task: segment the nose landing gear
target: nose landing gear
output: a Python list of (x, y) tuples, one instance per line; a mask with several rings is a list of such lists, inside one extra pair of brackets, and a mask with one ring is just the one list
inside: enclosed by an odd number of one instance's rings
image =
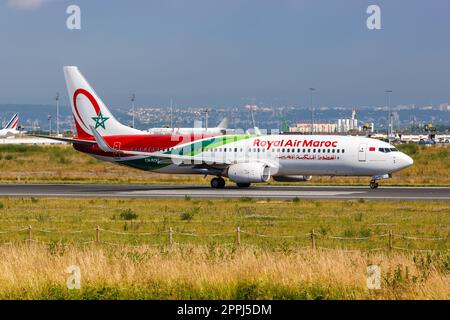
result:
[(377, 181), (383, 179), (388, 179), (392, 177), (392, 175), (390, 174), (385, 174), (381, 175), (373, 176), (370, 182), (370, 188), (373, 189), (377, 189), (378, 187), (379, 186)]
[(212, 179), (210, 183), (212, 188), (219, 189), (221, 189), (225, 187), (225, 180), (221, 177), (216, 177)]

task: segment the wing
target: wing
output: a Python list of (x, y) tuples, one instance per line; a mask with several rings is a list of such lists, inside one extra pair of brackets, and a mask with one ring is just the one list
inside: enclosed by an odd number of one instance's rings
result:
[(87, 140), (70, 138), (60, 137), (56, 137), (44, 135), (30, 135), (32, 134), (28, 135), (28, 136), (44, 138), (49, 139), (66, 142), (71, 143), (76, 143), (91, 144), (95, 144), (98, 143), (94, 140)]

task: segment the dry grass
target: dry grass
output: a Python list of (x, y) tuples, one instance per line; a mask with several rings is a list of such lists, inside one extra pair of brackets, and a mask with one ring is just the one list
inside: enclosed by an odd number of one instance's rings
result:
[[(431, 255), (427, 256), (379, 253), (370, 255), (359, 252), (297, 250), (289, 252), (269, 252), (251, 248), (237, 248), (197, 246), (193, 247), (186, 246), (170, 249), (149, 247), (133, 248), (113, 248), (92, 246), (61, 248), (57, 250), (38, 245), (5, 247), (0, 247), (0, 298), (5, 299), (170, 299), (450, 299), (449, 255)], [(369, 291), (366, 286), (366, 276), (367, 266), (374, 263), (380, 265), (382, 272), (382, 289)], [(81, 290), (67, 290), (65, 268), (75, 264), (81, 268)]]
[[(168, 184), (192, 184), (205, 185), (209, 184), (209, 179), (205, 179), (201, 176), (179, 175), (169, 175), (146, 172), (105, 162), (98, 161), (85, 154), (76, 151), (69, 145), (49, 146), (1, 145), (0, 150), (0, 182), (5, 183), (55, 183), (59, 182), (66, 183), (123, 183)], [(450, 152), (448, 147), (433, 147), (427, 148), (414, 145), (406, 145), (399, 147), (414, 158), (415, 162), (413, 166), (394, 175), (393, 179), (382, 181), (383, 185), (431, 185), (450, 186)], [(313, 177), (312, 181), (303, 184), (334, 184), (357, 185), (368, 185), (368, 178), (322, 177)]]

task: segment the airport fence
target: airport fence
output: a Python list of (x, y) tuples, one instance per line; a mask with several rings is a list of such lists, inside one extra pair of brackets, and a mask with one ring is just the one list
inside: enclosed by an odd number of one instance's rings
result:
[[(251, 246), (251, 243), (246, 243), (243, 239), (244, 236), (250, 238), (273, 239), (298, 241), (304, 244), (308, 242), (308, 246), (301, 246), (299, 248), (317, 250), (333, 250), (338, 249), (342, 251), (361, 251), (361, 249), (355, 250), (350, 250), (340, 247), (328, 247), (321, 245), (321, 242), (332, 241), (333, 243), (340, 242), (361, 242), (377, 239), (382, 246), (365, 249), (368, 251), (393, 250), (425, 252), (444, 251), (450, 251), (449, 245), (450, 233), (443, 237), (420, 237), (398, 234), (389, 229), (388, 233), (372, 235), (365, 237), (347, 237), (322, 234), (313, 229), (308, 233), (293, 235), (279, 235), (256, 233), (242, 230), (239, 226), (233, 231), (218, 233), (203, 233), (185, 232), (174, 230), (171, 226), (166, 232), (128, 232), (106, 229), (97, 226), (94, 230), (54, 230), (34, 228), (31, 225), (24, 228), (20, 228), (15, 230), (0, 231), (0, 235), (17, 234), (22, 234), (21, 240), (6, 242), (0, 242), (0, 244), (7, 245), (23, 242), (29, 243), (54, 244), (59, 242), (51, 241), (43, 241), (35, 237), (36, 234), (46, 234), (81, 235), (91, 237), (92, 240), (71, 242), (74, 244), (102, 244), (116, 246), (133, 246), (137, 247), (152, 246), (163, 246), (171, 247), (185, 243), (176, 241), (179, 237), (196, 238), (213, 238), (220, 237), (233, 238), (234, 241), (228, 243), (238, 246)], [(395, 238), (407, 241), (430, 242), (440, 242), (445, 245), (438, 249), (418, 249), (399, 246), (394, 243)], [(107, 234), (123, 237), (137, 237), (142, 238), (146, 241), (136, 245), (136, 244), (112, 242), (103, 240), (102, 236)], [(153, 237), (163, 237), (163, 243), (151, 243), (149, 240)], [(59, 244), (68, 245), (69, 243), (60, 239)]]

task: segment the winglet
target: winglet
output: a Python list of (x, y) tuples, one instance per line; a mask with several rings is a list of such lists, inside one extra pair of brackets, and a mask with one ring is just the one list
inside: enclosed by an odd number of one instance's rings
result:
[(105, 152), (118, 152), (118, 150), (116, 150), (110, 147), (107, 142), (106, 142), (98, 132), (91, 124), (90, 127), (92, 134), (101, 150), (102, 150)]

